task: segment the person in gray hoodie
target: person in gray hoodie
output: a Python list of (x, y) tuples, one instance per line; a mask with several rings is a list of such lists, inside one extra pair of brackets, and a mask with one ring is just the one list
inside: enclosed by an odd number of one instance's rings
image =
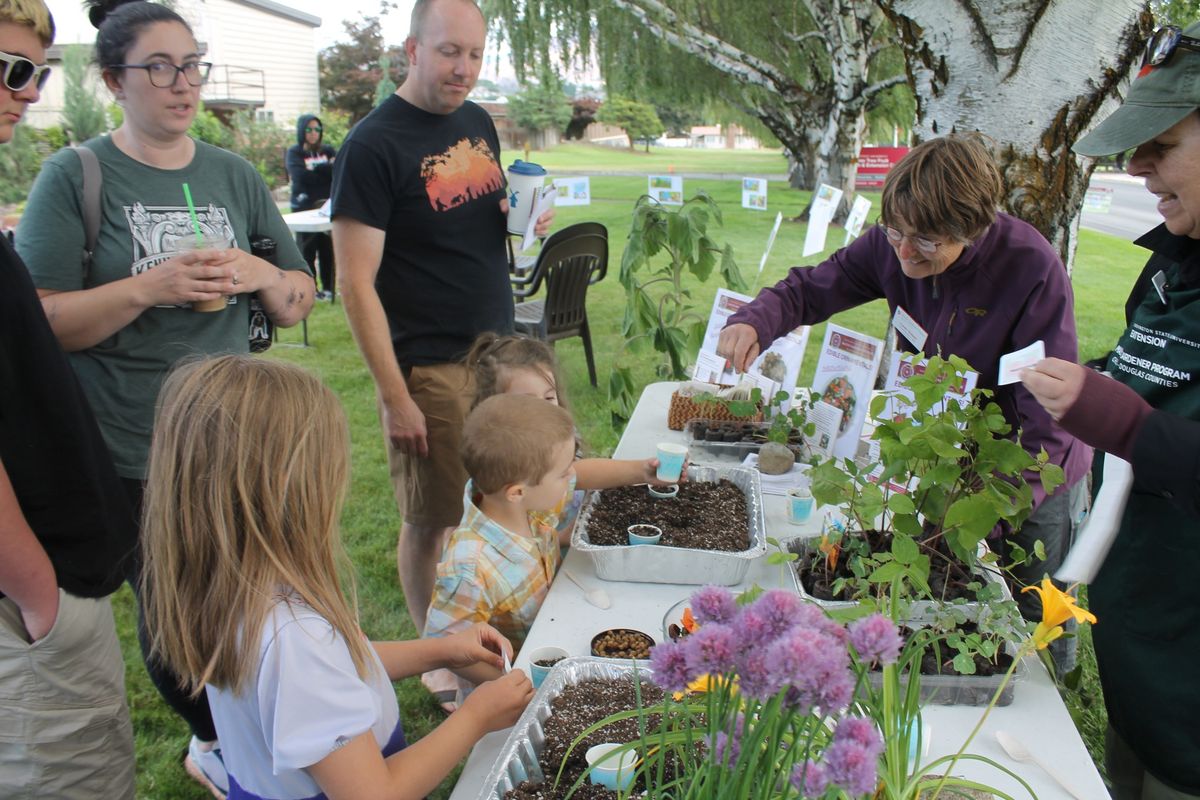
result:
[[(323, 124), (316, 115), (304, 114), (297, 119), (297, 143), (289, 148), (286, 155), (286, 167), (291, 183), (291, 211), (300, 211), (318, 208), (330, 197), (334, 161), (336, 156), (336, 149), (323, 142)], [(334, 257), (330, 234), (325, 233), (301, 234), (301, 246), (305, 259), (314, 275), (319, 273), (321, 284), (318, 298), (332, 299), (335, 289)]]

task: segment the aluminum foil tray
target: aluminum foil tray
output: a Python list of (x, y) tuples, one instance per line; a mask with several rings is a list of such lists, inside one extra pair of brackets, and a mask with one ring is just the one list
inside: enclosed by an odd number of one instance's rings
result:
[(746, 497), (751, 547), (739, 553), (664, 546), (607, 546), (591, 545), (587, 536), (588, 521), (599, 499), (598, 493), (593, 493), (587, 500), (572, 534), (571, 547), (589, 556), (599, 577), (604, 580), (689, 585), (735, 585), (743, 580), (753, 560), (766, 554), (766, 538), (759, 472), (743, 467), (691, 466), (688, 471), (688, 481), (716, 481), (725, 477), (742, 490)]
[(504, 794), (526, 780), (546, 780), (537, 759), (545, 742), (543, 724), (551, 714), (550, 702), (567, 687), (589, 679), (621, 677), (632, 673), (636, 665), (639, 674), (651, 675), (648, 662), (587, 657), (570, 657), (556, 664), (537, 691), (530, 703), (512, 728), (477, 796), (477, 800), (503, 800)]

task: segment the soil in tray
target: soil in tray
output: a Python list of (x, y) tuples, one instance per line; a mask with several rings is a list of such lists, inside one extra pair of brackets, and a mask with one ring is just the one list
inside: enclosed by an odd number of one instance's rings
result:
[[(843, 593), (835, 596), (833, 592), (833, 585), (838, 579), (854, 577), (850, 567), (850, 559), (843, 548), (836, 566), (833, 570), (826, 569), (824, 556), (807, 549), (811, 543), (799, 538), (790, 543), (789, 549), (801, 556), (793, 568), (798, 570), (801, 582), (805, 590), (810, 596), (819, 600), (847, 601), (852, 599)], [(976, 599), (974, 592), (967, 587), (969, 583), (983, 583), (983, 577), (971, 575), (963, 564), (952, 555), (943, 538), (938, 537), (932, 546), (922, 545), (922, 550), (930, 555), (930, 567), (929, 584), (932, 597), (948, 601), (963, 598), (972, 601)], [(891, 552), (891, 536), (871, 529), (865, 535), (872, 555), (883, 552)], [(856, 537), (865, 534), (853, 533)]]
[[(727, 422), (695, 420), (688, 424), (693, 441), (728, 443), (742, 442), (759, 445), (767, 442), (767, 431), (771, 426), (767, 423)], [(803, 443), (802, 431), (793, 427), (788, 433), (788, 445), (798, 446)]]
[(592, 545), (607, 546), (628, 545), (627, 527), (637, 523), (648, 523), (658, 527), (664, 532), (658, 546), (667, 546), (729, 552), (741, 552), (750, 548), (749, 520), (746, 497), (742, 490), (725, 478), (717, 482), (686, 481), (680, 484), (678, 496), (667, 500), (651, 497), (645, 486), (628, 486), (605, 490), (600, 493), (587, 523), (587, 539)]
[[(505, 800), (558, 800), (565, 797), (569, 789), (586, 769), (585, 753), (589, 747), (606, 742), (629, 742), (638, 739), (638, 720), (634, 718), (618, 721), (591, 733), (573, 749), (557, 788), (552, 787), (553, 780), (572, 741), (589, 726), (611, 714), (638, 707), (635, 689), (631, 678), (610, 678), (588, 680), (565, 688), (551, 703), (551, 714), (542, 725), (545, 742), (539, 761), (543, 774), (549, 779), (545, 783), (527, 781), (505, 794)], [(572, 797), (582, 800), (612, 800), (618, 793), (584, 782)], [(664, 691), (644, 681), (640, 689), (643, 707), (662, 701)], [(648, 716), (647, 725), (658, 725), (658, 716)]]

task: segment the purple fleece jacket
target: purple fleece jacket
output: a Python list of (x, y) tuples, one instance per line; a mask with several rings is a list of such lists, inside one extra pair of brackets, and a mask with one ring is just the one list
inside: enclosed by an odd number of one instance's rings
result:
[[(892, 314), (901, 306), (928, 333), (923, 352), (959, 355), (979, 373), (978, 387), (995, 390), (994, 398), (1025, 448), (1034, 455), (1044, 447), (1052, 462), (1064, 468), (1067, 488), (1080, 479), (1091, 465), (1091, 449), (1053, 423), (1052, 419), (1020, 383), (997, 387), (999, 357), (1043, 339), (1047, 355), (1075, 362), (1078, 354), (1071, 285), (1060, 259), (1040, 233), (1030, 225), (1007, 214), (998, 214), (995, 223), (944, 272), (931, 278), (913, 279), (904, 275), (894, 250), (879, 227), (871, 226), (860, 238), (816, 267), (795, 267), (776, 286), (763, 289), (756, 299), (731, 316), (727, 324), (744, 323), (755, 327), (761, 348), (798, 325), (821, 323), (840, 311), (884, 297)], [(1031, 483), (1036, 507), (1045, 497), (1038, 480)], [(900, 334), (900, 347), (912, 353), (917, 349)]]

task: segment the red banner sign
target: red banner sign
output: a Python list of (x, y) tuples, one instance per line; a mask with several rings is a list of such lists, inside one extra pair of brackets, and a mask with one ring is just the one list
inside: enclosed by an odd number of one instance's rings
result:
[(909, 151), (909, 147), (863, 147), (859, 154), (856, 184), (856, 189), (873, 188), (882, 188), (885, 177), (894, 165)]

